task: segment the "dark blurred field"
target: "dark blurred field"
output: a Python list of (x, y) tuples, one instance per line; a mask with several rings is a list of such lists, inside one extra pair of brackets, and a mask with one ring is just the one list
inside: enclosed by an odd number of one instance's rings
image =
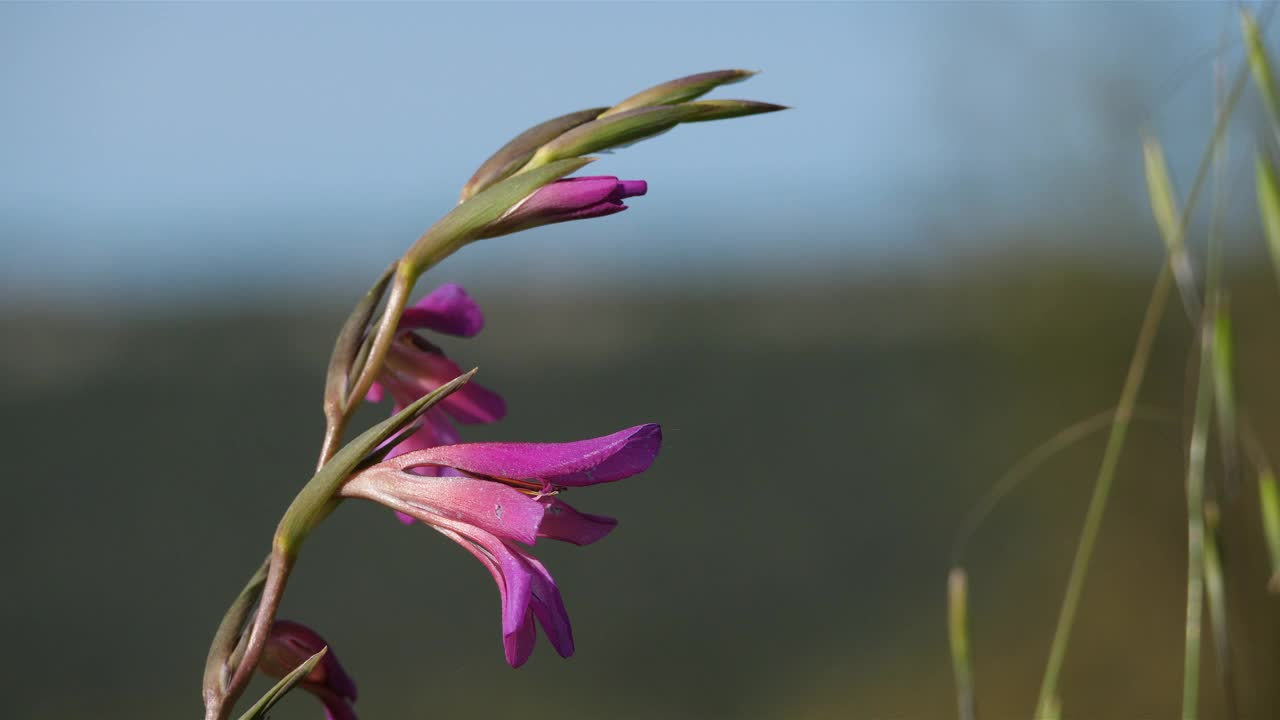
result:
[[(514, 672), (502, 663), (496, 588), (477, 562), (428, 529), (401, 527), (382, 508), (348, 503), (309, 542), (283, 611), (322, 630), (360, 683), (367, 718), (835, 718), (921, 720), (954, 716), (944, 624), (944, 589), (953, 535), (965, 512), (1004, 469), (1053, 432), (1114, 404), (1152, 276), (1041, 266), (912, 285), (896, 279), (857, 290), (781, 284), (641, 299), (577, 297), (527, 302), (515, 294), (477, 293), (490, 320), (479, 340), (441, 340), (452, 355), (510, 401), (508, 421), (468, 432), (468, 439), (564, 440), (596, 435), (644, 421), (662, 421), (667, 443), (653, 471), (621, 484), (572, 492), (576, 506), (621, 517), (620, 530), (596, 547), (538, 547), (565, 593), (579, 643), (577, 657), (561, 662), (543, 639), (529, 666)], [(6, 307), (0, 393), (6, 485), (3, 718), (197, 718), (203, 653), (219, 616), (266, 549), (274, 521), (310, 471), (320, 432), (319, 394), (328, 348), (350, 297), (298, 298), (276, 312), (270, 306), (139, 317), (116, 311), (61, 313)], [(1067, 718), (1174, 718), (1180, 693), (1185, 546), (1181, 423), (1151, 422), (1134, 427), (1063, 681)], [(1096, 437), (1044, 466), (982, 529), (970, 551), (979, 708), (985, 720), (1029, 717), (1068, 564), (1102, 445)], [(1251, 476), (1223, 501), (1242, 718), (1280, 716), (1280, 607), (1269, 597)], [(1240, 393), (1264, 443), (1280, 456), (1280, 385), (1272, 380), (1280, 350), (1279, 295), (1267, 273), (1235, 278)], [(1188, 325), (1175, 309), (1166, 321), (1142, 405), (1182, 412)], [(1211, 658), (1205, 672), (1205, 718), (1225, 717)], [(318, 706), (303, 697), (287, 701), (278, 718), (316, 717)]]

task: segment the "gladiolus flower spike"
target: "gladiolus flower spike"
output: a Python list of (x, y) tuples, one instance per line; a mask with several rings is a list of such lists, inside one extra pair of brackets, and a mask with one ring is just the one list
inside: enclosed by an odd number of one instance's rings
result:
[(617, 524), (615, 519), (580, 512), (557, 497), (567, 489), (620, 480), (648, 469), (661, 447), (661, 430), (657, 424), (646, 424), (594, 439), (565, 443), (480, 443), (441, 445), (398, 455), (357, 473), (343, 486), (342, 495), (375, 501), (418, 519), (465, 548), (484, 564), (498, 585), (501, 601), (502, 635), (506, 660), (513, 668), (522, 665), (532, 653), (536, 641), (535, 618), (556, 650), (564, 658), (574, 653), (572, 630), (558, 587), (545, 567), (524, 548), (543, 537), (588, 546), (607, 535)]

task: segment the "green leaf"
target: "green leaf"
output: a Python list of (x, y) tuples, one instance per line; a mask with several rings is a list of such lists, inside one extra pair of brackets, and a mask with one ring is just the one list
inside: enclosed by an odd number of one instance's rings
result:
[(288, 557), (293, 558), (310, 530), (332, 510), (337, 501), (336, 496), (342, 484), (354, 470), (384, 442), (418, 419), (429, 409), (466, 383), (476, 373), (473, 369), (419, 399), (400, 412), (366, 431), (343, 447), (319, 470), (299, 493), (284, 514), (276, 531), (275, 546)]
[(1256, 85), (1262, 98), (1273, 127), (1280, 126), (1280, 99), (1277, 95), (1274, 78), (1265, 45), (1257, 22), (1249, 12), (1241, 12), (1242, 33), (1245, 41), (1250, 68)]
[(710, 100), (687, 103), (686, 107), (697, 108), (698, 113), (682, 122), (699, 122), (720, 120), (790, 109), (786, 106), (764, 102), (745, 100), (727, 99), (725, 100)]
[(626, 99), (604, 112), (601, 117), (616, 115), (634, 109), (653, 106), (672, 105), (696, 98), (721, 85), (739, 82), (753, 76), (756, 72), (738, 69), (732, 69), (695, 74), (669, 81), (644, 90)]
[(1153, 137), (1144, 135), (1143, 140), (1144, 161), (1151, 208), (1169, 256), (1168, 260), (1185, 308), (1191, 317), (1199, 316), (1199, 301), (1191, 261), (1186, 249), (1184, 238), (1185, 229), (1178, 208), (1178, 202), (1159, 141)]
[[(1225, 585), (1221, 560), (1218, 548), (1220, 533), (1219, 521), (1220, 513), (1215, 503), (1207, 502), (1205, 508), (1206, 530), (1204, 548), (1205, 591), (1207, 599), (1211, 630), (1213, 634), (1217, 670), (1224, 699), (1230, 707), (1234, 705), (1233, 656)], [(1229, 711), (1225, 717), (1236, 718), (1236, 713)]]
[(1278, 280), (1280, 280), (1280, 186), (1274, 166), (1269, 160), (1259, 156), (1256, 161), (1256, 169), (1257, 201), (1270, 253)]
[(1277, 489), (1277, 481), (1273, 472), (1268, 467), (1259, 473), (1258, 484), (1261, 514), (1265, 540), (1271, 563), (1272, 573), (1269, 584), (1270, 592), (1280, 593), (1280, 493)]
[(539, 148), (530, 160), (521, 173), (569, 158), (585, 155), (640, 141), (662, 133), (697, 114), (698, 110), (685, 105), (680, 106), (644, 107), (597, 119), (574, 128)]
[(402, 258), (402, 270), (414, 279), (467, 243), (476, 239), (480, 230), (500, 217), (512, 207), (541, 187), (572, 173), (592, 162), (593, 158), (574, 157), (547, 163), (535, 170), (526, 170), (494, 184), (455, 208), (424, 233)]
[(951, 570), (948, 579), (948, 628), (954, 680), (956, 685), (958, 712), (959, 720), (974, 720), (976, 713), (976, 705), (969, 645), (968, 622), (967, 574), (963, 568), (956, 567)]
[(464, 202), (479, 192), (508, 177), (525, 165), (539, 147), (571, 129), (596, 118), (609, 108), (599, 107), (570, 113), (544, 122), (525, 131), (506, 144), (483, 163), (462, 189), (460, 202)]
[(1173, 190), (1162, 148), (1158, 140), (1149, 136), (1144, 136), (1143, 141), (1144, 164), (1151, 208), (1162, 238), (1165, 242), (1168, 250), (1171, 254), (1182, 246), (1182, 230), (1175, 192)]
[(323, 658), (328, 650), (326, 646), (313, 655), (279, 681), (260, 698), (245, 714), (241, 716), (240, 720), (262, 720), (267, 717), (268, 711), (291, 690), (308, 675)]
[(1214, 388), (1214, 395), (1221, 438), (1222, 451), (1227, 477), (1235, 482), (1237, 477), (1239, 458), (1238, 423), (1233, 374), (1233, 351), (1232, 328), (1228, 303), (1222, 299), (1216, 302), (1216, 318), (1213, 324), (1212, 353), (1212, 364)]

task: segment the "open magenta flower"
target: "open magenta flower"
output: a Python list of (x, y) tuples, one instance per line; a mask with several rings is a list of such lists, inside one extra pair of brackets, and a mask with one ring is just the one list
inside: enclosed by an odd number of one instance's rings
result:
[[(650, 467), (661, 446), (661, 427), (648, 423), (599, 438), (567, 443), (477, 443), (444, 445), (418, 450), (391, 458), (353, 475), (343, 487), (342, 496), (369, 499), (424, 522), (465, 548), (484, 564), (498, 585), (501, 599), (503, 644), (507, 661), (513, 668), (522, 665), (532, 653), (536, 641), (535, 618), (555, 649), (564, 658), (574, 653), (572, 630), (558, 587), (544, 566), (524, 548), (543, 537), (586, 546), (606, 536), (617, 524), (615, 519), (580, 512), (557, 497), (565, 489), (625, 479)], [(427, 467), (440, 472), (425, 476), (416, 472)]]
[(623, 180), (610, 176), (585, 176), (559, 180), (546, 185), (534, 192), (484, 229), (479, 237), (494, 237), (553, 223), (606, 216), (625, 210), (627, 206), (622, 202), (625, 198), (644, 195), (647, 191), (647, 182), (640, 180)]
[(265, 645), (258, 669), (271, 678), (282, 678), (324, 647), (329, 647), (329, 651), (301, 682), (299, 686), (316, 696), (323, 703), (327, 720), (356, 720), (357, 716), (351, 705), (357, 698), (357, 687), (338, 660), (331, 646), (315, 631), (299, 623), (278, 619), (273, 625)]
[[(460, 285), (447, 284), (438, 288), (402, 313), (397, 333), (388, 351), (385, 363), (366, 398), (371, 402), (379, 402), (389, 393), (393, 402), (393, 414), (462, 374), (461, 368), (444, 354), (442, 350), (415, 332), (423, 328), (461, 337), (473, 337), (483, 328), (484, 318), (480, 308)], [(505, 417), (506, 409), (503, 398), (473, 381), (458, 389), (425, 414), (417, 431), (397, 445), (388, 456), (394, 456), (433, 446), (458, 442), (459, 435), (452, 421), (469, 424), (495, 422)], [(399, 514), (402, 521), (412, 523), (412, 518)]]

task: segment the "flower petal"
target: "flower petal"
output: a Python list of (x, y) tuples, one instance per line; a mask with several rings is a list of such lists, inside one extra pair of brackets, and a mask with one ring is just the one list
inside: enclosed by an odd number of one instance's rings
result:
[(520, 631), (525, 622), (531, 597), (532, 570), (522, 557), (513, 552), (511, 548), (496, 537), (476, 528), (446, 520), (433, 526), (437, 531), (456, 542), (482, 562), (489, 571), (499, 588), (502, 610), (502, 626), (504, 638)]
[(617, 192), (620, 183), (615, 176), (584, 176), (559, 180), (544, 186), (534, 193), (524, 202), (510, 210), (510, 215), (531, 216), (555, 215), (602, 202)]
[[(292, 671), (304, 661), (329, 644), (323, 637), (305, 625), (287, 620), (277, 620), (273, 625), (267, 640), (258, 668), (265, 674), (274, 678), (280, 678)], [(356, 700), (357, 688), (353, 679), (348, 675), (330, 645), (330, 650), (304, 679), (303, 686), (325, 700), (327, 695), (341, 699)]]
[(571, 625), (560, 593), (554, 580), (542, 564), (534, 557), (522, 552), (525, 561), (533, 571), (531, 589), (532, 610), (554, 648), (561, 657), (568, 658), (574, 654), (574, 643)]
[(414, 305), (403, 311), (398, 327), (401, 331), (425, 328), (448, 334), (465, 337), (472, 337), (479, 333), (484, 325), (483, 312), (462, 286), (450, 283), (437, 288)]
[(555, 497), (545, 497), (538, 501), (546, 505), (546, 512), (537, 532), (538, 536), (568, 542), (580, 546), (592, 544), (610, 533), (617, 525), (617, 520), (611, 517), (588, 514), (579, 511)]
[(318, 697), (324, 706), (326, 720), (359, 720), (349, 700), (334, 693), (327, 688), (304, 682), (301, 686)]
[[(396, 364), (394, 376), (388, 379), (388, 384), (398, 403), (405, 406), (463, 374), (459, 366), (441, 353), (416, 349), (396, 347), (394, 360)], [(468, 424), (497, 422), (506, 416), (506, 402), (501, 396), (477, 383), (469, 382), (439, 402), (439, 406), (447, 411), (460, 422)]]
[(630, 428), (604, 437), (568, 443), (468, 443), (435, 447), (404, 454), (387, 462), (403, 469), (426, 464), (454, 467), (467, 472), (496, 477), (516, 479), (536, 479), (562, 486), (582, 486), (619, 480), (643, 471), (651, 465), (661, 446), (661, 428), (654, 423)]
[(519, 668), (526, 662), (531, 655), (536, 644), (536, 629), (534, 621), (534, 612), (530, 609), (526, 611), (524, 620), (515, 632), (504, 636), (503, 640), (505, 657), (509, 665), (513, 668)]
[(344, 485), (341, 492), (344, 497), (357, 497), (375, 501), (432, 525), (444, 520), (476, 528), (495, 536), (531, 544), (536, 541), (537, 531), (545, 512), (544, 505), (517, 490), (495, 482), (468, 477), (454, 476), (434, 477), (417, 475), (394, 468), (391, 461), (375, 465), (353, 475)]

